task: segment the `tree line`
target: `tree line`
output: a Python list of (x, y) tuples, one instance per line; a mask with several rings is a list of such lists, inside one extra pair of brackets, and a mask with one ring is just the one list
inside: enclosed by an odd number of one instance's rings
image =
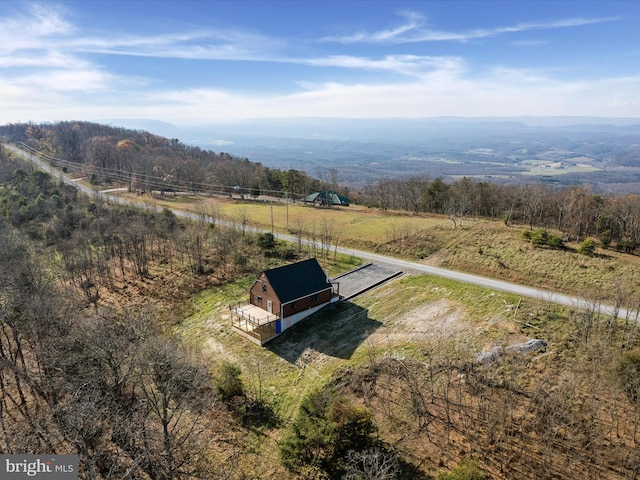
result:
[(637, 253), (640, 243), (640, 197), (634, 194), (624, 195), (605, 195), (594, 192), (587, 186), (552, 187), (542, 184), (505, 185), (476, 180), (465, 177), (451, 182), (421, 176), (404, 179), (382, 179), (364, 189), (353, 199), (359, 203), (384, 210), (403, 210), (415, 213), (431, 213), (449, 216), (453, 222), (468, 216), (501, 219), (508, 225), (515, 223), (526, 225), (530, 228), (548, 228), (560, 231), (563, 237), (572, 241), (581, 241), (589, 237), (597, 238), (604, 247), (612, 246), (629, 253)]
[[(252, 196), (265, 195), (288, 196), (300, 198), (314, 191), (328, 189), (347, 194), (349, 189), (338, 184), (338, 170), (332, 169), (315, 180), (302, 171), (273, 169), (223, 152), (218, 153), (185, 145), (177, 139), (169, 139), (146, 132), (108, 126), (87, 122), (60, 122), (53, 124), (10, 124), (0, 127), (0, 134), (15, 142), (22, 142), (42, 152), (69, 160), (63, 168), (73, 168), (74, 161), (80, 170), (84, 167), (95, 183), (124, 183), (135, 191), (186, 189)], [(358, 192), (350, 192), (352, 201), (384, 210), (405, 210), (416, 214), (431, 213), (447, 216), (455, 223), (467, 216), (501, 219), (508, 225), (515, 223), (527, 225), (530, 229), (539, 228), (556, 229), (565, 240), (582, 241), (590, 237), (598, 240), (602, 246), (615, 248), (628, 253), (637, 253), (640, 243), (640, 197), (636, 195), (606, 195), (594, 192), (587, 186), (555, 187), (539, 183), (510, 185), (477, 180), (465, 177), (451, 181), (424, 175), (400, 179), (381, 179)], [(3, 148), (0, 154), (7, 158)]]
[(96, 184), (125, 183), (134, 191), (164, 190), (168, 192), (177, 188), (196, 191), (248, 195), (305, 196), (323, 187), (323, 181), (309, 177), (305, 172), (294, 169), (282, 170), (269, 168), (261, 164), (223, 152), (215, 152), (184, 144), (178, 139), (170, 139), (147, 132), (116, 127), (87, 122), (59, 122), (51, 124), (10, 124), (0, 127), (0, 135), (13, 142), (20, 142), (50, 157), (49, 160), (58, 161), (60, 168), (83, 172)]

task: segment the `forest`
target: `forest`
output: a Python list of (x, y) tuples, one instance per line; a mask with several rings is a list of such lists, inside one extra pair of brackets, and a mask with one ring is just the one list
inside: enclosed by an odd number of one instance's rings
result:
[(60, 122), (53, 124), (10, 124), (0, 127), (0, 135), (12, 142), (23, 143), (47, 156), (62, 169), (83, 171), (95, 184), (106, 184), (123, 183), (136, 191), (164, 190), (169, 191), (177, 189), (200, 192), (205, 191), (210, 193), (257, 192), (264, 194), (289, 192), (305, 195), (321, 188), (320, 182), (295, 169), (281, 170), (269, 168), (245, 158), (239, 158), (225, 152), (215, 152), (183, 144), (177, 139), (169, 139), (146, 132), (86, 122)]
[[(341, 363), (328, 375), (321, 364), (286, 365), (289, 395), (300, 389), (300, 400), (289, 414), (284, 400), (267, 390), (260, 365), (279, 352), (300, 348), (297, 334), (268, 350), (244, 349), (245, 363), (234, 363), (229, 355), (205, 353), (179, 334), (201, 306), (197, 299), (204, 291), (239, 289), (262, 270), (306, 255), (299, 248), (221, 221), (216, 211), (202, 211), (192, 220), (177, 217), (171, 210), (140, 209), (88, 197), (0, 148), (0, 451), (15, 453), (79, 453), (82, 479), (314, 478), (319, 479), (432, 479), (637, 478), (640, 470), (637, 439), (640, 434), (640, 332), (634, 319), (604, 317), (596, 310), (563, 309), (544, 302), (523, 302), (470, 287), (418, 276), (405, 278), (375, 294), (330, 313), (307, 329), (322, 329), (332, 347), (343, 343), (350, 329), (372, 319), (389, 329), (383, 343), (363, 342), (362, 352)], [(573, 239), (594, 238), (624, 251), (636, 252), (638, 204), (635, 196), (603, 197), (581, 187), (556, 189), (534, 185), (504, 187), (463, 179), (451, 182), (425, 177), (381, 182), (350, 196), (381, 210), (401, 209), (410, 214), (434, 212), (455, 223), (467, 216), (485, 216), (532, 229), (552, 228)], [(109, 185), (108, 173), (136, 171), (137, 179), (178, 175), (171, 167), (174, 157), (200, 165), (199, 178), (216, 185), (259, 185), (259, 179), (278, 178), (281, 183), (264, 183), (265, 191), (304, 192), (303, 186), (283, 190), (282, 178), (288, 175), (230, 155), (205, 152), (145, 133), (74, 123), (60, 125), (65, 134), (44, 126), (6, 126), (3, 135), (78, 164), (103, 158), (106, 170), (86, 170), (95, 182)], [(438, 306), (469, 312), (460, 322), (461, 336), (438, 330), (412, 332), (397, 343), (392, 340), (409, 320), (408, 305)], [(499, 360), (480, 361), (474, 352), (500, 339), (496, 324), (507, 323), (506, 315), (520, 324), (508, 330), (507, 338), (535, 335), (554, 345), (533, 358), (505, 347)], [(107, 137), (108, 155), (91, 154), (92, 137), (85, 131)], [(242, 177), (216, 177), (247, 168), (246, 183), (235, 182)], [(303, 171), (294, 175), (313, 187)]]

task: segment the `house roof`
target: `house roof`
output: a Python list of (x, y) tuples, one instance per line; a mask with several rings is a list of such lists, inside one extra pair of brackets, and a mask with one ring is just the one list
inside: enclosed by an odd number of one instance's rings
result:
[(282, 303), (285, 303), (331, 288), (331, 284), (328, 279), (325, 273), (315, 258), (264, 271), (264, 275)]
[(322, 202), (326, 202), (330, 201), (332, 205), (338, 205), (349, 206), (349, 199), (338, 194), (334, 192), (321, 191), (323, 192), (316, 192), (310, 195), (305, 198), (305, 202), (312, 203), (318, 201)]

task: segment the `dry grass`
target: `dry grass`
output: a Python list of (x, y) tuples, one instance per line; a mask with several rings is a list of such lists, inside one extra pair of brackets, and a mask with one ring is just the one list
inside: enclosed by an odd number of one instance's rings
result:
[[(441, 374), (439, 388), (453, 378), (452, 389), (459, 393), (461, 407), (448, 424), (440, 395), (432, 408), (434, 444), (404, 411), (390, 410), (398, 419), (384, 412), (389, 404), (400, 405), (406, 390), (391, 377), (386, 384), (391, 404), (370, 403), (381, 426), (381, 434), (427, 471), (440, 464), (452, 467), (464, 456), (480, 456), (482, 468), (496, 478), (527, 478), (526, 465), (535, 465), (539, 474), (552, 457), (557, 478), (570, 478), (570, 470), (603, 473), (619, 479), (625, 473), (621, 462), (607, 451), (631, 452), (636, 447), (626, 426), (638, 420), (607, 375), (620, 347), (606, 345), (608, 362), (598, 361), (599, 339), (585, 348), (576, 343), (578, 317), (569, 310), (537, 300), (523, 299), (508, 294), (427, 276), (407, 276), (393, 281), (333, 311), (322, 313), (296, 326), (263, 349), (231, 332), (227, 305), (244, 296), (253, 277), (204, 291), (192, 301), (193, 315), (176, 326), (176, 332), (206, 353), (213, 368), (224, 359), (240, 365), (246, 387), (272, 405), (283, 423), (281, 427), (261, 432), (245, 432), (255, 456), (246, 458), (247, 471), (256, 468), (256, 459), (263, 457), (277, 463), (277, 442), (294, 416), (304, 395), (330, 381), (340, 372), (357, 372), (383, 357), (427, 364), (431, 357), (450, 358), (453, 366), (466, 363), (477, 353), (497, 345), (504, 346), (535, 337), (549, 342), (546, 351), (485, 368), (477, 386), (484, 396), (465, 390), (455, 367), (450, 378)], [(613, 297), (624, 288), (630, 289), (625, 298), (637, 298), (638, 258), (600, 249), (592, 258), (576, 253), (574, 244), (563, 250), (535, 249), (521, 238), (522, 226), (507, 227), (500, 222), (467, 219), (455, 228), (448, 218), (385, 214), (361, 208), (326, 209), (289, 206), (290, 230), (298, 215), (307, 227), (330, 222), (344, 244), (367, 246), (411, 258), (419, 258), (427, 250), (435, 251), (424, 262), (581, 295)], [(246, 215), (255, 226), (270, 227), (270, 212), (274, 210), (274, 230), (286, 229), (286, 207), (220, 200), (207, 208), (216, 208), (227, 220)], [(527, 399), (539, 385), (551, 401), (565, 402), (555, 407), (564, 416), (557, 433), (542, 430), (531, 433), (519, 424), (536, 426), (540, 420), (536, 403)], [(575, 436), (580, 432), (582, 408), (590, 407), (599, 421), (587, 434), (598, 441), (590, 452), (594, 460), (579, 459), (570, 437), (565, 443), (563, 429)], [(288, 473), (278, 468), (262, 472), (264, 478), (287, 478)], [(622, 439), (602, 438), (601, 431), (616, 427)], [(188, 199), (177, 197), (166, 204), (180, 208), (192, 204)], [(615, 412), (615, 420), (605, 418), (608, 412)], [(569, 389), (563, 381), (575, 378)], [(485, 408), (492, 416), (480, 417)], [(505, 389), (504, 385), (515, 385), (516, 390)], [(587, 386), (597, 384), (597, 392)]]
[(143, 200), (150, 204), (196, 211), (214, 212), (227, 220), (238, 222), (245, 216), (249, 225), (267, 230), (271, 229), (271, 217), (275, 233), (298, 230), (319, 232), (324, 228), (330, 230), (341, 245), (414, 260), (422, 260), (426, 263), (479, 274), (566, 293), (601, 299), (614, 303), (617, 297), (634, 298), (640, 294), (640, 279), (637, 274), (640, 258), (610, 250), (598, 249), (594, 256), (579, 255), (576, 251), (577, 245), (569, 244), (562, 250), (534, 248), (520, 237), (526, 226), (505, 226), (503, 222), (471, 218), (457, 219), (457, 227), (447, 218), (442, 216), (412, 215), (405, 212), (385, 212), (355, 205), (335, 208), (318, 208), (300, 204), (262, 203), (220, 197), (216, 198), (166, 195), (150, 197), (146, 195)]

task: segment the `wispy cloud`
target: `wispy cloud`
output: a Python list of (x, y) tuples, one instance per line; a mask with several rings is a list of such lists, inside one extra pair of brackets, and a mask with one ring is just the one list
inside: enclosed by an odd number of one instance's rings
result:
[(124, 35), (115, 40), (98, 37), (89, 37), (77, 39), (72, 43), (67, 43), (65, 47), (74, 49), (78, 52), (130, 56), (210, 60), (253, 60), (264, 59), (282, 47), (283, 43), (275, 39), (257, 34), (230, 30), (201, 30), (196, 32), (157, 36), (153, 35), (139, 36)]
[(531, 31), (578, 27), (593, 24), (614, 21), (618, 19), (617, 17), (596, 18), (571, 18), (548, 22), (521, 23), (509, 26), (477, 29), (461, 32), (444, 31), (424, 27), (426, 19), (423, 15), (417, 12), (401, 12), (400, 14), (406, 22), (392, 29), (373, 32), (357, 32), (349, 35), (325, 37), (323, 41), (347, 44), (360, 43), (401, 44), (405, 43), (449, 41), (460, 42), (466, 42), (472, 40), (493, 37), (506, 34)]
[(356, 69), (388, 72), (403, 75), (421, 77), (436, 71), (460, 72), (464, 70), (464, 59), (457, 57), (445, 56), (390, 55), (379, 59), (342, 55), (291, 60), (302, 64), (320, 67), (336, 67), (348, 69)]
[(602, 81), (558, 81), (535, 72), (498, 69), (481, 78), (471, 79), (464, 76), (434, 76), (398, 84), (386, 83), (370, 84), (330, 82), (307, 85), (300, 91), (281, 94), (264, 94), (260, 95), (234, 94), (214, 89), (193, 89), (152, 94), (157, 96), (156, 100), (150, 99), (155, 114), (162, 118), (173, 118), (177, 121), (196, 123), (212, 122), (210, 112), (214, 108), (220, 119), (287, 117), (344, 117), (348, 118), (460, 116), (517, 116), (525, 113), (531, 115), (581, 115), (632, 116), (640, 101), (633, 91), (640, 91), (640, 76)]
[(27, 13), (8, 18), (0, 19), (0, 56), (25, 49), (38, 48), (45, 46), (46, 42), (54, 38), (65, 38), (72, 34), (75, 30), (74, 26), (64, 18), (63, 11), (51, 9), (41, 5), (32, 4)]
[[(451, 50), (457, 54), (425, 55), (423, 48), (390, 48), (395, 44), (441, 41), (461, 42), (519, 32), (576, 27), (616, 20), (612, 18), (568, 19), (544, 23), (518, 23), (510, 26), (459, 32), (438, 30), (430, 26), (424, 16), (415, 12), (402, 12), (400, 25), (386, 29), (324, 39), (331, 42), (376, 44), (372, 50), (353, 49), (344, 55), (345, 46), (333, 44), (296, 45), (294, 40), (238, 29), (193, 28), (168, 34), (141, 33), (132, 29), (125, 32), (100, 32), (87, 25), (74, 24), (74, 13), (46, 4), (32, 5), (27, 11), (12, 19), (0, 19), (0, 121), (145, 117), (185, 123), (210, 123), (213, 111), (219, 119), (312, 116), (343, 117), (418, 117), (448, 115), (549, 115), (558, 114), (620, 116), (636, 116), (639, 103), (640, 79), (632, 76), (602, 80), (559, 80), (541, 63), (529, 62), (530, 68), (514, 68), (497, 57), (482, 62), (458, 56), (459, 48)], [(127, 56), (162, 58), (167, 70), (197, 63), (169, 61), (177, 59), (248, 62), (246, 66), (255, 67), (255, 83), (243, 90), (220, 87), (213, 78), (183, 86), (160, 74), (155, 78), (137, 77), (143, 69), (129, 71), (114, 64), (109, 56)], [(267, 63), (266, 70), (277, 73), (283, 84), (294, 85), (290, 90), (280, 89), (275, 93), (262, 86), (258, 72)], [(518, 45), (539, 45), (533, 34), (533, 41), (521, 41)], [(314, 52), (311, 57), (300, 53), (307, 47)], [(349, 77), (349, 70), (367, 72)], [(204, 62), (197, 67), (212, 67)]]
[(251, 60), (265, 58), (265, 54), (276, 51), (284, 45), (282, 41), (255, 33), (229, 29), (200, 29), (170, 34), (154, 35), (134, 35), (122, 32), (106, 32), (102, 34), (78, 28), (65, 17), (66, 11), (43, 4), (32, 4), (28, 11), (15, 17), (0, 20), (0, 67), (11, 63), (7, 57), (17, 55), (34, 58), (38, 55), (42, 56), (46, 63), (46, 58), (56, 56), (51, 52), (64, 52), (67, 56), (91, 53), (130, 56), (193, 59), (220, 59)]

